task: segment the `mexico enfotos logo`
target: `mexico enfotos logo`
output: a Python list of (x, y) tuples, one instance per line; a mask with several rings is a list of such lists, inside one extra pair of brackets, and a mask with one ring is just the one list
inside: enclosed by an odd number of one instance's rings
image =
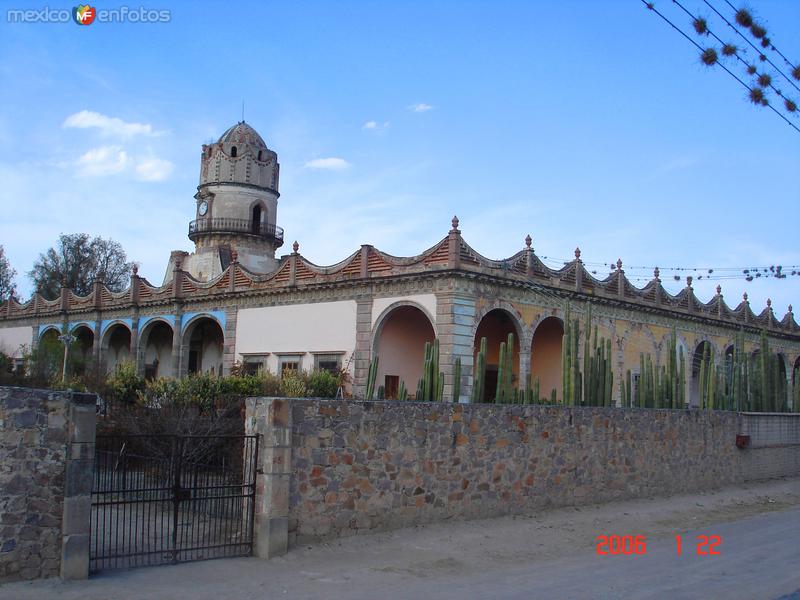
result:
[(71, 10), (46, 6), (39, 9), (7, 9), (7, 23), (66, 23), (73, 22), (78, 25), (87, 26), (96, 22), (101, 23), (165, 23), (171, 21), (171, 11), (167, 9), (154, 9), (141, 6), (137, 7), (123, 6), (116, 8), (98, 8), (87, 4), (75, 6)]

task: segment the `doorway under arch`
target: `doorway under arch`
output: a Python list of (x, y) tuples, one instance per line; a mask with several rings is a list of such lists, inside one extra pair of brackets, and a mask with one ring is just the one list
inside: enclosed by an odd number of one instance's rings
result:
[(501, 342), (507, 342), (508, 334), (514, 333), (514, 357), (512, 365), (512, 387), (519, 387), (519, 367), (520, 341), (521, 333), (518, 329), (514, 319), (510, 313), (504, 309), (498, 308), (490, 311), (484, 315), (477, 327), (474, 342), (474, 352), (475, 360), (473, 364), (477, 364), (477, 355), (480, 349), (481, 339), (486, 336), (487, 342), (486, 373), (485, 371), (483, 397), (485, 402), (494, 402), (496, 392), (500, 347)]
[(224, 333), (219, 323), (211, 317), (203, 316), (190, 322), (183, 333), (183, 358), (187, 374), (211, 373), (221, 376), (223, 368)]
[(564, 327), (561, 318), (550, 316), (540, 322), (533, 335), (531, 350), (531, 387), (535, 389), (535, 380), (539, 379), (540, 396), (544, 398), (550, 398), (553, 390), (555, 390), (557, 398), (562, 398), (562, 350)]
[(375, 387), (384, 386), (385, 399), (397, 399), (400, 383), (404, 383), (410, 398), (415, 395), (418, 382), (423, 373), (424, 353), (425, 343), (435, 341), (435, 332), (432, 322), (424, 311), (413, 305), (401, 305), (392, 309), (382, 317), (377, 326), (373, 346), (373, 354), (379, 358)]

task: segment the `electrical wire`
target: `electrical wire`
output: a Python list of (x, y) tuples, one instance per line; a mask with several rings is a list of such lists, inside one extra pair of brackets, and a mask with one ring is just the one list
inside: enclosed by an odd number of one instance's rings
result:
[[(653, 3), (646, 0), (640, 0), (648, 9), (656, 14), (663, 20), (679, 33), (693, 45), (702, 52), (706, 51), (689, 36), (673, 23), (665, 16), (655, 8)], [(751, 87), (731, 71), (724, 65), (718, 61), (714, 64), (720, 67), (750, 92), (754, 91)], [(800, 133), (800, 129), (770, 104), (765, 105), (770, 109), (791, 127)]]
[[(796, 89), (800, 92), (800, 88), (784, 73), (772, 61), (739, 30), (736, 26), (729, 22), (727, 18), (723, 15), (707, 0), (703, 0), (705, 4), (709, 6), (720, 18), (744, 40), (761, 56), (763, 55), (766, 61), (777, 71)], [(783, 58), (786, 63), (795, 68), (782, 53), (781, 53), (771, 44), (773, 50), (774, 50)], [(736, 12), (738, 11), (726, 0), (726, 3)]]

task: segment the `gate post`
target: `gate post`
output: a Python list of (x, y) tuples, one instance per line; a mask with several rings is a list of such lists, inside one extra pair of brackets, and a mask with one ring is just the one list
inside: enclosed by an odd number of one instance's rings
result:
[(89, 573), (90, 551), (91, 496), (94, 470), (96, 415), (96, 394), (72, 393), (69, 405), (66, 468), (62, 525), (60, 578), (64, 580), (87, 579)]
[(291, 405), (289, 400), (276, 398), (247, 398), (246, 403), (245, 434), (250, 435), (261, 435), (255, 478), (256, 484), (253, 535), (253, 555), (266, 559), (285, 554), (288, 550), (289, 491), (291, 478)]

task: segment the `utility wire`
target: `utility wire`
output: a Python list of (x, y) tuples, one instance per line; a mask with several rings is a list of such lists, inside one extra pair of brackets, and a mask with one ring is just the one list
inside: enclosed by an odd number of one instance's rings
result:
[[(653, 3), (646, 0), (641, 0), (646, 7), (660, 17), (693, 45), (702, 52), (706, 51), (690, 37), (654, 7)], [(754, 91), (751, 87), (731, 71), (724, 65), (718, 61), (714, 64), (719, 66), (750, 92)], [(769, 108), (791, 127), (800, 133), (800, 129), (781, 113), (774, 108), (770, 103), (765, 105)]]
[[(680, 8), (695, 22), (699, 20), (698, 18), (687, 9), (677, 0), (672, 0), (674, 4), (675, 4)], [(706, 33), (718, 41), (721, 45), (725, 46), (726, 42), (719, 38), (706, 23)], [(752, 66), (737, 53), (739, 52), (734, 52), (733, 56), (740, 62), (747, 67)], [(779, 97), (786, 99), (783, 93), (773, 85), (771, 81), (768, 85)], [(754, 64), (752, 68), (755, 68)], [(793, 101), (792, 103), (796, 105)]]
[[(757, 52), (759, 56), (764, 56), (765, 60), (793, 86), (796, 90), (800, 91), (800, 87), (797, 86), (792, 79), (785, 74), (780, 68), (776, 66), (762, 50), (756, 46), (734, 25), (707, 0), (703, 0), (705, 4), (711, 8), (732, 30), (746, 42)], [(787, 63), (794, 68), (794, 67), (772, 44), (772, 49), (782, 56)], [(737, 10), (726, 0), (728, 4), (735, 11)]]

